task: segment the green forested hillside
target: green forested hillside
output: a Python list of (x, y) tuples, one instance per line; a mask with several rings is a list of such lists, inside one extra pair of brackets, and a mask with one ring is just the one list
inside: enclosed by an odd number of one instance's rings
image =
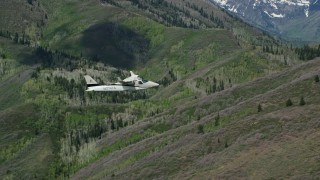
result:
[[(8, 11), (1, 11), (6, 18), (1, 18), (0, 57), (0, 177), (6, 179), (51, 179), (62, 178), (87, 179), (116, 178), (120, 179), (207, 178), (250, 178), (254, 179), (275, 178), (314, 178), (320, 175), (317, 161), (319, 148), (318, 117), (320, 85), (319, 80), (319, 59), (305, 61), (317, 55), (319, 49), (310, 47), (295, 49), (243, 23), (204, 1), (181, 0), (177, 1), (153, 1), (137, 0), (105, 1), (81, 0), (63, 1), (32, 0), (21, 3), (33, 10), (23, 11), (28, 22), (36, 23), (40, 16), (45, 19), (41, 25), (34, 27), (28, 23), (18, 28), (8, 22), (20, 23), (21, 18), (14, 18), (9, 9), (15, 9), (15, 1), (2, 1)], [(129, 75), (128, 70), (132, 70), (143, 77), (161, 83), (160, 88), (134, 92), (85, 92), (84, 74), (88, 74), (101, 83), (114, 82)], [(26, 29), (33, 27), (35, 32), (31, 36)]]

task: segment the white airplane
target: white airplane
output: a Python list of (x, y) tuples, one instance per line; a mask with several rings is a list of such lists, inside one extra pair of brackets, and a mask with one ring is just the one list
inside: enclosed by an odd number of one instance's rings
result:
[(87, 84), (88, 89), (85, 91), (129, 91), (142, 90), (150, 88), (159, 86), (159, 84), (151, 81), (144, 80), (137, 75), (130, 71), (131, 76), (122, 80), (119, 77), (119, 82), (111, 84), (105, 85), (99, 85), (93, 78), (88, 75), (86, 75), (84, 76)]

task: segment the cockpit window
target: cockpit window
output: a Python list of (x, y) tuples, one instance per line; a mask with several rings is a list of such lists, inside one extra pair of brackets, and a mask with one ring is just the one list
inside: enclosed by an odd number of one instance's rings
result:
[(141, 81), (139, 81), (139, 84), (143, 84), (143, 82)]
[(142, 79), (143, 84), (144, 83), (148, 82), (148, 80)]

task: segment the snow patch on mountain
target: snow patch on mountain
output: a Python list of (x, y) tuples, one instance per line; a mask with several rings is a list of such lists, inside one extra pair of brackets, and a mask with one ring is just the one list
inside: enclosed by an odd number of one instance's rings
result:
[(232, 8), (228, 8), (228, 10), (232, 12), (237, 13), (237, 8), (234, 7), (236, 6), (232, 6)]
[(272, 17), (268, 12), (264, 10), (265, 15), (266, 13), (271, 19)]
[[(312, 0), (254, 0), (253, 2), (251, 1), (249, 2), (249, 6), (251, 5), (253, 9), (259, 8), (263, 8), (261, 10), (266, 13), (269, 17), (274, 18), (281, 18), (286, 17), (286, 12), (285, 12), (283, 7), (286, 6), (291, 6), (299, 8), (300, 7), (304, 8), (304, 13), (306, 17), (309, 17), (309, 9), (311, 1)], [(210, 0), (216, 3), (222, 7), (232, 12), (237, 13), (239, 12), (239, 7), (242, 4), (234, 0)], [(267, 13), (264, 11), (268, 11), (270, 12), (271, 9), (273, 9), (272, 13)], [(316, 0), (313, 4), (317, 3), (318, 0)], [(244, 16), (244, 11), (242, 11), (242, 15)]]
[(304, 11), (307, 18), (309, 15), (309, 9), (305, 9)]
[(320, 42), (320, 20), (319, 16), (320, 10), (320, 0), (209, 0), (214, 4), (222, 8), (250, 24), (274, 35), (296, 41), (302, 40), (305, 41), (315, 41)]
[[(271, 4), (284, 4), (300, 6), (309, 6), (310, 4), (310, 0), (255, 0), (254, 5), (255, 7), (258, 4), (262, 3), (260, 2)], [(211, 0), (221, 5), (227, 5), (233, 0)]]
[(278, 8), (276, 4), (272, 3), (270, 5), (275, 9), (277, 10)]
[(272, 13), (270, 14), (266, 11), (263, 12), (266, 14), (271, 18), (283, 18), (286, 16), (282, 14), (278, 14)]
[(274, 18), (284, 18), (286, 16), (282, 14), (277, 14), (273, 13), (270, 15)]

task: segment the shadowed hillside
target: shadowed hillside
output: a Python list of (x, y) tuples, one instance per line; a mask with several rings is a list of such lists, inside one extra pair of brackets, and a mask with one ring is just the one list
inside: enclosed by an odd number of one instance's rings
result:
[(93, 60), (99, 61), (112, 65), (110, 66), (126, 68), (130, 69), (140, 63), (145, 63), (147, 57), (146, 56), (148, 50), (149, 42), (142, 36), (131, 30), (113, 23), (107, 23), (103, 24), (98, 24), (91, 27), (84, 31), (82, 39), (81, 44), (85, 49), (83, 53), (88, 56), (93, 58)]

